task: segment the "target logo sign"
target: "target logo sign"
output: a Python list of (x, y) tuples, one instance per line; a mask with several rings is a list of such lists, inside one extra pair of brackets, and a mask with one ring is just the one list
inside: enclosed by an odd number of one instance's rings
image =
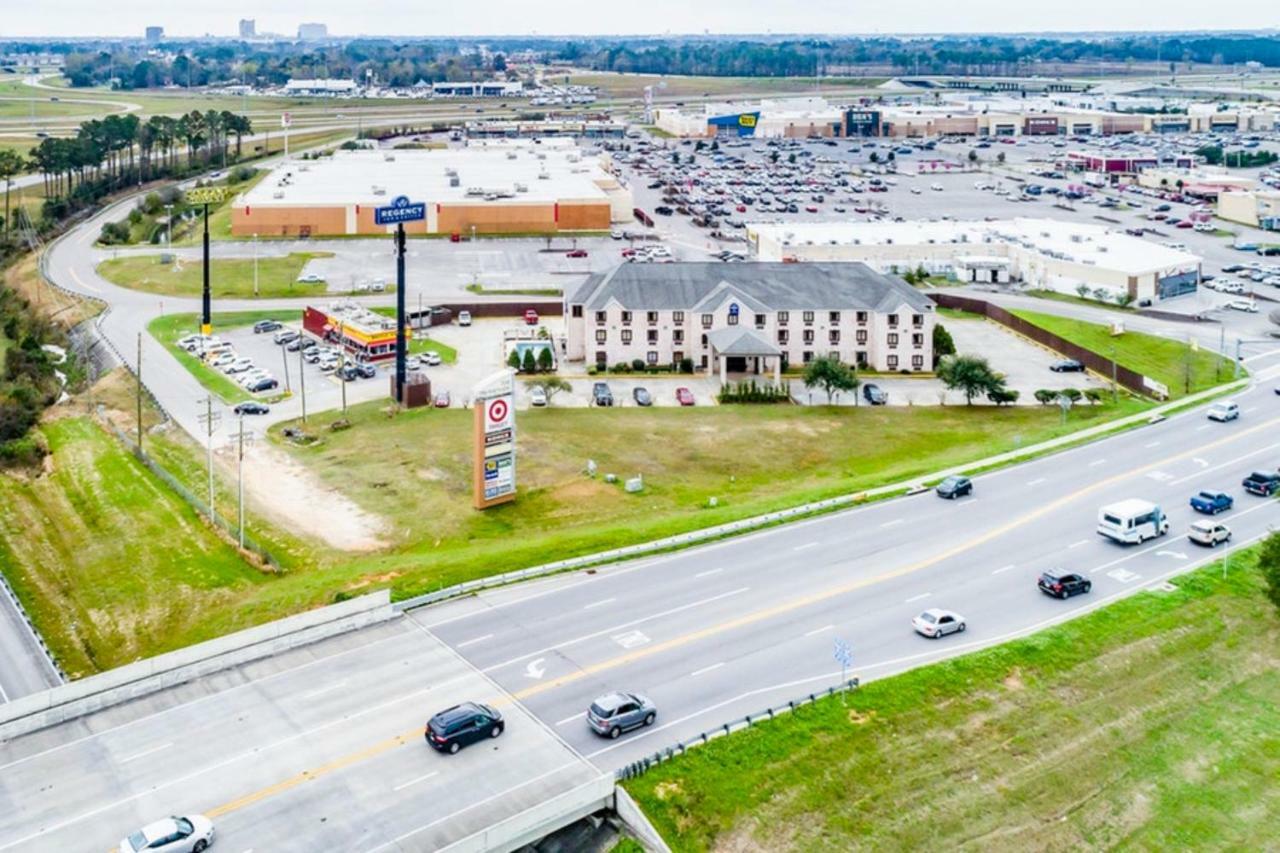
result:
[(509, 428), (512, 420), (511, 400), (509, 396), (503, 396), (491, 400), (486, 403), (486, 431), (490, 431)]

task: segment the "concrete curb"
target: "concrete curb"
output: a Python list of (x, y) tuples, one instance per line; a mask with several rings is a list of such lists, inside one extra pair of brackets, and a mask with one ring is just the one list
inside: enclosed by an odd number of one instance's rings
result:
[(440, 849), (442, 853), (492, 853), (518, 850), (575, 821), (614, 805), (615, 785), (611, 774), (604, 774), (586, 783), (491, 825), (472, 835), (451, 843)]
[(566, 559), (466, 582), (392, 603), (392, 609), (403, 611), (513, 583), (565, 571), (609, 563), (688, 546), (752, 530), (816, 513), (854, 505), (866, 499), (899, 493), (914, 494), (925, 489), (927, 483), (938, 481), (948, 476), (981, 470), (1067, 446), (1130, 425), (1162, 419), (1165, 412), (1193, 405), (1200, 401), (1245, 387), (1251, 380), (1244, 378), (1154, 408), (1029, 446), (939, 471), (917, 478), (793, 507), (643, 543)]
[(670, 848), (636, 802), (622, 786), (616, 786), (614, 794), (614, 810), (627, 829), (649, 853), (672, 853)]
[(393, 618), (398, 614), (389, 605), (389, 592), (384, 590), (334, 605), (309, 611), (115, 669), (14, 700), (0, 707), (0, 742), (67, 721), (251, 661), (262, 659), (307, 644)]
[(60, 683), (65, 683), (67, 678), (40, 634), (36, 629), (20, 600), (4, 575), (0, 572), (0, 593), (8, 599), (41, 651), (47, 662), (50, 669), (55, 675)]

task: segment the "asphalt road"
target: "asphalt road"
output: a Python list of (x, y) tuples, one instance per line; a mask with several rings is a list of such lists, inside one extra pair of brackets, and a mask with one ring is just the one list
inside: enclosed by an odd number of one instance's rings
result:
[[(850, 674), (869, 679), (1007, 640), (1140, 591), (1157, 589), (1184, 571), (1223, 554), (1187, 542), (1188, 496), (1205, 487), (1235, 494), (1237, 506), (1221, 517), (1243, 546), (1280, 521), (1280, 502), (1245, 495), (1238, 483), (1249, 470), (1280, 462), (1280, 358), (1257, 363), (1258, 384), (1236, 396), (1244, 414), (1237, 423), (1215, 424), (1199, 409), (1117, 436), (976, 478), (974, 496), (946, 502), (929, 493), (886, 501), (673, 554), (511, 587), (411, 612), (406, 618), (246, 667), (0, 745), (0, 849), (99, 850), (124, 831), (158, 813), (210, 812), (226, 848), (430, 849), (527, 804), (726, 721), (834, 683), (842, 674), (831, 653), (837, 636), (851, 643), (855, 659)], [(470, 698), (498, 704), (509, 719), (507, 734), (454, 760), (431, 754), (417, 738), (430, 711)], [(615, 688), (646, 693), (659, 704), (658, 724), (612, 742), (588, 731), (582, 715), (593, 696)], [(1160, 502), (1172, 522), (1169, 535), (1140, 546), (1117, 546), (1094, 532), (1099, 506), (1133, 496)], [(911, 632), (909, 618), (929, 605), (956, 610), (967, 619), (968, 632), (932, 642)], [(1035, 589), (1037, 574), (1053, 566), (1084, 572), (1094, 580), (1093, 593), (1062, 602)]]

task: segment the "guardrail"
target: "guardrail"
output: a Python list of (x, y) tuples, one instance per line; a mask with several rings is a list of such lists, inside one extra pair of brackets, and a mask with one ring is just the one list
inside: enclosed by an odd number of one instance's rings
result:
[(7, 598), (29, 631), (59, 682), (64, 683), (68, 680), (66, 675), (59, 665), (42, 637), (36, 629), (16, 593), (2, 573), (0, 573), (0, 593)]
[(618, 768), (615, 772), (615, 778), (619, 781), (639, 777), (653, 767), (682, 754), (690, 748), (706, 744), (714, 739), (751, 726), (761, 721), (774, 719), (778, 714), (788, 713), (824, 698), (848, 692), (857, 688), (860, 682), (858, 678), (852, 678), (842, 684), (834, 685), (826, 689), (753, 714), (746, 715), (655, 752), (651, 755)]

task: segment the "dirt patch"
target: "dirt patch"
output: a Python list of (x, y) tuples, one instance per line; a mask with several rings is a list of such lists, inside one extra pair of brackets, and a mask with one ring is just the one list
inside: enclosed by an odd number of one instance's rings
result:
[(1025, 686), (1021, 676), (1019, 667), (1014, 667), (1004, 679), (1002, 683), (1008, 689), (1015, 692), (1023, 690)]
[(367, 575), (360, 578), (350, 584), (345, 588), (348, 590), (354, 590), (363, 588), (375, 583), (385, 583), (394, 580), (403, 574), (400, 572), (394, 571), (375, 575)]
[(382, 519), (364, 510), (347, 498), (325, 485), (316, 477), (281, 451), (269, 446), (258, 445), (245, 450), (245, 485), (251, 499), (267, 515), (287, 529), (302, 536), (313, 537), (336, 549), (355, 552), (366, 552), (386, 547), (387, 543), (382, 537), (386, 525)]
[(661, 800), (666, 800), (670, 797), (676, 796), (682, 793), (682, 788), (678, 782), (661, 782), (655, 788), (654, 793), (657, 798)]
[(863, 714), (854, 709), (850, 709), (848, 713), (848, 718), (851, 723), (857, 725), (864, 725), (871, 722), (875, 719), (876, 713), (874, 710), (866, 714)]
[(421, 468), (416, 472), (418, 477), (423, 480), (430, 482), (443, 482), (449, 480), (449, 475), (441, 469), (432, 467), (434, 468)]

